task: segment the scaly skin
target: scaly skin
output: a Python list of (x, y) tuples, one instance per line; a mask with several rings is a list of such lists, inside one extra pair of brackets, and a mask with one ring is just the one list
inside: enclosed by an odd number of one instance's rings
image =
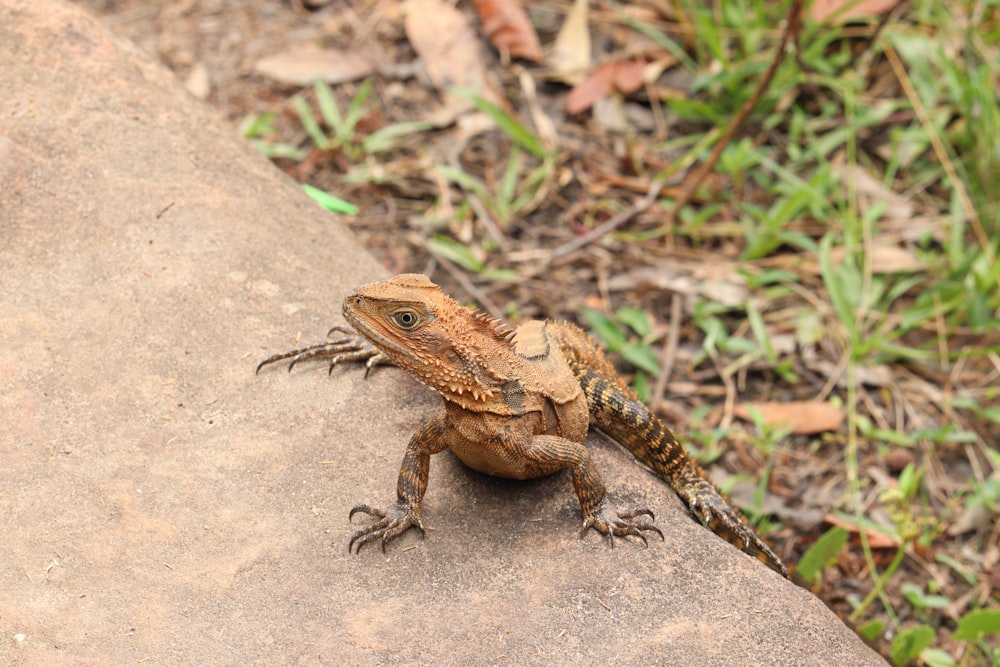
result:
[(384, 511), (362, 503), (351, 510), (349, 518), (363, 512), (376, 520), (351, 535), (349, 551), (375, 541), (385, 544), (414, 526), (422, 532), (421, 503), (428, 484), (430, 456), (449, 448), (470, 468), (496, 476), (529, 479), (569, 468), (584, 520), (584, 532), (591, 528), (609, 537), (613, 547), (615, 537), (636, 536), (646, 543), (646, 532), (663, 535), (653, 522), (653, 512), (643, 507), (620, 511), (609, 501), (604, 485), (583, 442), (592, 424), (630, 451), (636, 459), (663, 480), (679, 495), (696, 517), (712, 531), (786, 577), (789, 572), (781, 560), (715, 488), (672, 433), (633, 393), (601, 351), (580, 328), (565, 322), (539, 321), (523, 323), (515, 330), (455, 302), (423, 275), (406, 274), (361, 287), (345, 299), (343, 313), (359, 335), (337, 326), (330, 331), (339, 335), (329, 341), (268, 357), (257, 368), (290, 358), (289, 371), (299, 360), (324, 359), (333, 367), (340, 362), (366, 360), (369, 368), (377, 362), (398, 365), (444, 398), (444, 407), (417, 430), (407, 446), (399, 474), (396, 503)]

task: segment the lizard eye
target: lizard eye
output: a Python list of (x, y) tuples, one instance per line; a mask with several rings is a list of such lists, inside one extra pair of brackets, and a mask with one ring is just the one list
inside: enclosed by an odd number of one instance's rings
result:
[(395, 313), (392, 316), (393, 321), (400, 327), (405, 330), (412, 330), (419, 322), (419, 318), (417, 314), (412, 311), (406, 310)]

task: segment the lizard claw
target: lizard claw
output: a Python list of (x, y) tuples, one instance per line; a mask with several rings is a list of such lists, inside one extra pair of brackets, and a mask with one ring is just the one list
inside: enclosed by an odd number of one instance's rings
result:
[(356, 513), (363, 513), (376, 518), (376, 522), (355, 532), (350, 538), (348, 547), (349, 552), (360, 553), (361, 547), (369, 542), (380, 540), (383, 553), (385, 553), (387, 542), (401, 535), (411, 528), (416, 527), (424, 537), (425, 530), (421, 523), (419, 507), (397, 504), (387, 511), (374, 508), (362, 503), (356, 506), (349, 512), (349, 522)]
[(719, 496), (705, 496), (694, 497), (688, 507), (702, 524), (759, 560), (785, 577), (789, 576), (788, 570), (782, 561), (764, 541), (747, 525), (738, 512), (731, 507)]
[[(613, 549), (615, 537), (635, 536), (642, 540), (644, 545), (648, 547), (648, 540), (642, 531), (650, 531), (654, 532), (664, 539), (662, 531), (653, 523), (655, 517), (652, 511), (647, 508), (637, 508), (629, 511), (619, 512), (603, 501), (585, 518), (581, 538), (590, 527), (609, 537)], [(648, 516), (648, 519), (644, 518), (636, 518)]]
[(285, 352), (272, 355), (258, 364), (255, 372), (258, 373), (265, 366), (280, 361), (289, 360), (288, 371), (290, 372), (299, 362), (309, 360), (325, 360), (329, 362), (329, 372), (340, 363), (366, 360), (367, 364), (366, 376), (372, 366), (383, 363), (388, 363), (388, 359), (364, 337), (345, 327), (337, 326), (332, 328), (328, 334), (328, 340)]

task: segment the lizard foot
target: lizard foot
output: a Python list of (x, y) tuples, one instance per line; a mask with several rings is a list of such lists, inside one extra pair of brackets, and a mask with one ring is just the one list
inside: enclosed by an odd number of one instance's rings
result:
[(265, 366), (279, 361), (290, 360), (288, 367), (289, 373), (299, 361), (319, 359), (329, 362), (329, 374), (338, 364), (346, 362), (366, 361), (366, 377), (373, 366), (388, 363), (388, 358), (380, 352), (366, 339), (352, 330), (341, 326), (335, 326), (328, 332), (327, 341), (273, 355), (259, 363), (255, 372), (258, 373)]
[(696, 495), (688, 506), (692, 512), (701, 522), (715, 533), (759, 560), (785, 577), (789, 577), (788, 569), (782, 561), (766, 543), (752, 530), (739, 513), (735, 510), (719, 496), (714, 495)]
[(654, 532), (664, 539), (663, 533), (653, 522), (655, 518), (653, 512), (646, 508), (638, 508), (621, 513), (603, 501), (585, 518), (581, 538), (590, 527), (609, 537), (610, 543), (613, 549), (616, 537), (634, 536), (640, 538), (647, 547), (649, 542), (642, 531), (650, 531)]
[(349, 543), (349, 552), (357, 546), (355, 553), (359, 553), (362, 546), (367, 543), (376, 540), (380, 540), (383, 553), (385, 552), (387, 543), (392, 539), (401, 535), (409, 529), (415, 527), (419, 529), (422, 536), (426, 534), (421, 522), (419, 507), (397, 504), (387, 511), (373, 508), (365, 504), (361, 504), (353, 508), (349, 514), (349, 522), (356, 513), (363, 513), (376, 518), (376, 522), (355, 532), (351, 537)]

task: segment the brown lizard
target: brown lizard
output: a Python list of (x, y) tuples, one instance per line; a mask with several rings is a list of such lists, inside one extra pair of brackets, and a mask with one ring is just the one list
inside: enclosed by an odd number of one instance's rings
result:
[(357, 288), (343, 303), (343, 315), (359, 334), (339, 326), (330, 331), (341, 335), (325, 342), (271, 356), (256, 368), (291, 358), (289, 369), (305, 359), (326, 359), (332, 368), (340, 362), (367, 360), (368, 369), (380, 362), (399, 366), (444, 397), (443, 408), (419, 427), (407, 446), (398, 478), (396, 503), (384, 511), (362, 503), (351, 510), (349, 520), (358, 512), (372, 516), (376, 521), (352, 534), (348, 550), (376, 540), (385, 544), (414, 526), (422, 532), (421, 502), (428, 484), (430, 456), (448, 449), (474, 470), (501, 477), (528, 479), (570, 469), (585, 526), (608, 536), (613, 547), (615, 537), (636, 536), (646, 543), (645, 531), (664, 536), (654, 524), (653, 512), (643, 507), (620, 512), (613, 506), (583, 440), (592, 424), (631, 452), (638, 461), (671, 486), (697, 518), (717, 534), (786, 577), (789, 572), (781, 560), (714, 487), (671, 432), (636, 396), (583, 330), (568, 322), (528, 321), (514, 329), (454, 301), (424, 275), (406, 274)]

